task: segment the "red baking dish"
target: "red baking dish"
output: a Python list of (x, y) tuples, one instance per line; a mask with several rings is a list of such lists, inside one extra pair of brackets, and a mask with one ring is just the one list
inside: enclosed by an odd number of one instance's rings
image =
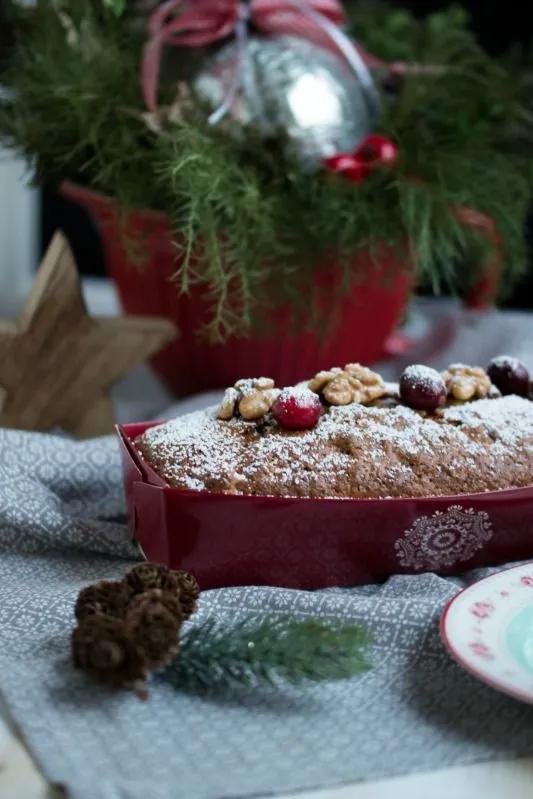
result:
[(228, 586), (261, 584), (310, 589), (381, 581), (390, 575), (435, 571), (446, 574), (533, 557), (533, 487), (476, 494), (408, 499), (321, 499), (245, 496), (183, 490), (171, 487), (141, 458), (132, 441), (156, 422), (119, 426), (129, 527), (147, 559), (193, 572), (203, 589)]

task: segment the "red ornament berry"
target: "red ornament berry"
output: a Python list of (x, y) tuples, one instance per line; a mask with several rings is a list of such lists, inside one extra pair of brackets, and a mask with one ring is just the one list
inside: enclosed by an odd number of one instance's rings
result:
[(331, 172), (341, 175), (349, 181), (353, 183), (362, 183), (367, 177), (370, 170), (368, 165), (351, 154), (341, 153), (325, 159), (326, 168)]
[(491, 360), (487, 369), (487, 373), (491, 381), (500, 391), (504, 395), (515, 394), (519, 396), (528, 397), (529, 393), (529, 383), (530, 379), (528, 371), (525, 365), (518, 359), (510, 356), (502, 355)]
[(441, 376), (435, 369), (422, 365), (412, 365), (405, 369), (400, 379), (399, 387), (400, 397), (404, 403), (417, 410), (432, 411), (445, 404), (447, 393), (445, 384)]
[(367, 137), (353, 153), (340, 153), (324, 159), (324, 165), (331, 172), (341, 175), (353, 183), (362, 183), (372, 171), (384, 167), (392, 167), (397, 160), (399, 151), (397, 145), (386, 137), (378, 135), (372, 135)]
[(399, 152), (396, 144), (386, 137), (379, 135), (371, 135), (366, 138), (354, 155), (356, 159), (366, 164), (370, 170), (382, 166), (392, 166), (397, 160)]
[(323, 411), (323, 406), (317, 394), (304, 387), (285, 388), (279, 395), (271, 408), (272, 414), (280, 426), (288, 430), (305, 430), (314, 427), (318, 421)]

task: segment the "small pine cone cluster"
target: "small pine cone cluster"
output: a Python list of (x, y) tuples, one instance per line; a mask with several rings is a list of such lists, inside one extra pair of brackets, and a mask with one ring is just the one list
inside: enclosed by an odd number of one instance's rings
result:
[(137, 686), (143, 683), (150, 672), (167, 665), (177, 654), (180, 630), (184, 621), (195, 611), (200, 588), (194, 577), (185, 571), (172, 571), (165, 566), (143, 563), (131, 569), (122, 581), (103, 581), (82, 590), (76, 602), (75, 613), (78, 624), (72, 635), (72, 653), (75, 666), (85, 671), (96, 680), (111, 686)]

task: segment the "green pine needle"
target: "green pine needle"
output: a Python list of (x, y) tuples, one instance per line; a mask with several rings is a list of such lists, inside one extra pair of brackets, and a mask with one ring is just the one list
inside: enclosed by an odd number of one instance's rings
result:
[(177, 687), (192, 690), (221, 689), (238, 685), (254, 687), (283, 681), (294, 684), (304, 681), (338, 680), (352, 677), (371, 669), (363, 651), (371, 644), (371, 636), (361, 627), (350, 624), (331, 625), (314, 619), (301, 621), (280, 617), (263, 619), (251, 618), (231, 624), (210, 618), (187, 631), (182, 639), (178, 657), (173, 667)]
[(126, 6), (127, 0), (102, 0), (104, 6), (112, 12), (115, 16), (120, 17), (124, 13)]

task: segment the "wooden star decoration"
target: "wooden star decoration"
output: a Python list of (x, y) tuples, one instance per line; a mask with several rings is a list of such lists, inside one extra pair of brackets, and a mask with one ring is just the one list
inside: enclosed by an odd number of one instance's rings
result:
[(108, 433), (113, 429), (114, 414), (109, 392), (110, 387), (137, 365), (160, 349), (176, 335), (176, 329), (169, 320), (150, 317), (127, 317), (110, 318), (90, 317), (87, 312), (73, 255), (65, 237), (57, 232), (45, 256), (23, 311), (17, 320), (0, 320), (0, 426), (22, 429), (43, 431), (60, 428), (80, 438)]

